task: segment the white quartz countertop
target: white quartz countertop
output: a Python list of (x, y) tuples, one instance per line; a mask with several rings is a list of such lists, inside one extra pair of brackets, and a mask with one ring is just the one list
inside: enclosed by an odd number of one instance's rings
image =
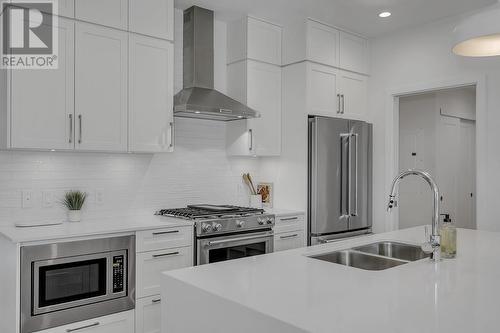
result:
[(84, 219), (80, 222), (64, 222), (59, 225), (48, 226), (26, 227), (6, 226), (0, 228), (0, 234), (15, 243), (23, 243), (63, 239), (85, 237), (107, 234), (135, 232), (135, 231), (174, 227), (187, 226), (193, 226), (192, 222), (182, 219), (151, 215), (132, 215), (120, 217), (110, 217), (95, 219)]
[[(224, 262), (163, 273), (162, 289), (163, 297), (170, 300), (164, 309), (164, 323), (170, 332), (194, 332), (202, 327), (204, 332), (229, 332), (237, 327), (239, 332), (340, 332), (344, 333), (381, 332), (401, 333), (446, 332), (452, 333), (463, 332), (500, 332), (500, 233), (458, 229), (458, 255), (456, 259), (434, 263), (426, 259), (381, 271), (367, 271), (313, 259), (307, 256), (348, 248), (381, 240), (395, 240), (419, 244), (424, 241), (424, 228), (420, 227), (368, 236), (317, 246)], [(195, 312), (198, 320), (187, 320)], [(218, 314), (218, 320), (209, 320)]]

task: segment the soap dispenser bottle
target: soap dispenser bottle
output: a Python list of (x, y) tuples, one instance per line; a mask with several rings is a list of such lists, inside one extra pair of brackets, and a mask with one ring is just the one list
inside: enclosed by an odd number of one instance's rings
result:
[(440, 214), (445, 217), (440, 228), (441, 244), (441, 257), (447, 259), (455, 258), (457, 251), (457, 232), (456, 228), (452, 222), (449, 214)]

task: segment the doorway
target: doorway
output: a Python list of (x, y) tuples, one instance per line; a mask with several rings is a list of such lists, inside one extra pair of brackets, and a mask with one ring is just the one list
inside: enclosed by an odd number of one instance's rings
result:
[[(400, 171), (410, 169), (419, 169), (427, 171), (435, 178), (440, 188), (441, 214), (449, 214), (456, 226), (462, 228), (476, 229), (476, 85), (432, 91), (416, 94), (399, 96), (399, 122), (398, 167)], [(420, 179), (411, 177), (400, 184), (399, 213), (399, 228), (405, 228), (428, 224), (432, 217), (432, 196), (429, 186)]]

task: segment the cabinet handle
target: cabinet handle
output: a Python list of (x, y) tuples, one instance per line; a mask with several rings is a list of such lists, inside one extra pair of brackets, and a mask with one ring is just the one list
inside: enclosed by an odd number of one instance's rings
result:
[(152, 233), (153, 236), (157, 236), (161, 235), (170, 234), (179, 233), (179, 230), (171, 230), (171, 231), (155, 232)]
[(280, 218), (281, 221), (287, 221), (296, 220), (299, 218), (297, 217), (290, 217), (288, 218)]
[(342, 112), (340, 113), (344, 114), (345, 112), (345, 95), (342, 94), (341, 96), (342, 98)]
[(72, 329), (66, 329), (66, 333), (67, 331), (68, 333), (77, 331), (93, 327), (99, 326), (100, 324), (99, 322), (95, 322), (95, 323)]
[(70, 133), (69, 134), (69, 143), (71, 144), (73, 141), (73, 115), (71, 114), (69, 114)]
[(170, 140), (170, 144), (169, 146), (170, 148), (174, 148), (175, 132), (174, 133), (175, 129), (174, 122), (170, 122), (170, 136), (171, 134)]
[(78, 117), (79, 119), (79, 138), (78, 143), (81, 144), (82, 142), (82, 117), (81, 113)]
[(341, 95), (339, 94), (337, 94), (337, 103), (338, 101), (337, 105), (338, 103), (337, 107), (338, 106), (337, 110), (337, 114), (340, 114), (341, 112)]
[(153, 259), (169, 256), (177, 255), (181, 254), (177, 251), (175, 252), (166, 253), (162, 254), (158, 254), (152, 255)]
[(292, 234), (294, 235), (280, 236), (280, 239), (287, 239), (294, 238), (299, 236), (299, 234)]
[(151, 302), (154, 304), (161, 303), (161, 299), (153, 299)]
[(253, 130), (251, 129), (248, 130), (249, 138), (249, 150), (252, 151), (253, 149)]

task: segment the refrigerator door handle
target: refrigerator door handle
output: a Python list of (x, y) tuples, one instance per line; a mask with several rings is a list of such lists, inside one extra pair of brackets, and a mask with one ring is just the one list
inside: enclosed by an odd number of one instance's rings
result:
[[(340, 213), (341, 217), (348, 217), (350, 213), (350, 198), (349, 179), (350, 161), (349, 163), (350, 155), (350, 133), (340, 134), (341, 142), (341, 169), (340, 204)], [(344, 143), (347, 139), (348, 149), (347, 154), (345, 151), (345, 145)], [(346, 186), (346, 190), (344, 193), (344, 182)], [(344, 163), (344, 158), (345, 160), (346, 163)]]
[[(355, 190), (354, 195), (355, 193), (354, 204), (354, 211), (352, 211), (350, 207), (349, 211), (351, 216), (358, 216), (358, 148), (359, 134), (355, 133), (352, 133), (349, 139), (349, 143), (351, 146), (351, 139), (354, 138), (355, 140), (354, 162), (354, 170), (355, 186)], [(350, 180), (349, 191), (350, 192), (352, 191), (352, 183)], [(352, 160), (350, 156), (349, 161), (350, 164)], [(348, 197), (351, 198), (351, 193)], [(349, 151), (351, 151), (351, 148), (349, 148)], [(349, 201), (351, 204), (351, 199)], [(351, 176), (352, 179), (352, 173), (350, 176)], [(350, 166), (350, 170), (352, 170), (351, 168)]]

